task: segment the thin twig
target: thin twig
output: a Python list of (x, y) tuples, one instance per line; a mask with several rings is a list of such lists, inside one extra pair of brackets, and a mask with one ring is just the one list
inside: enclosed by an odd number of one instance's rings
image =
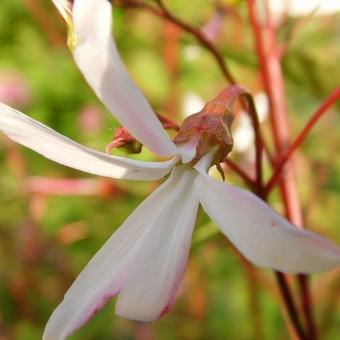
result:
[(312, 129), (319, 120), (327, 111), (340, 97), (340, 88), (337, 88), (325, 101), (316, 112), (315, 112), (306, 125), (296, 138), (284, 155), (280, 160), (280, 161), (275, 167), (274, 173), (273, 173), (266, 186), (264, 191), (265, 195), (268, 195), (280, 178), (284, 166), (289, 160), (294, 152), (299, 148), (306, 138)]
[(309, 278), (307, 275), (299, 274), (298, 276), (299, 280), (301, 293), (302, 297), (302, 308), (304, 312), (305, 318), (306, 316), (307, 332), (308, 330), (307, 336), (308, 340), (316, 340), (318, 336), (318, 335), (315, 323), (311, 311), (311, 307), (312, 303), (310, 290), (309, 283)]
[(211, 52), (225, 77), (231, 84), (235, 84), (236, 82), (229, 70), (225, 62), (223, 57), (214, 45), (205, 36), (200, 30), (183, 21), (170, 12), (169, 10), (165, 5), (162, 0), (156, 0), (159, 6), (162, 11), (165, 18), (166, 18), (180, 27), (185, 31), (189, 32), (197, 38), (197, 40)]
[(295, 328), (295, 330), (301, 340), (307, 340), (302, 326), (299, 317), (297, 310), (297, 307), (296, 307), (290, 291), (287, 279), (284, 273), (279, 272), (275, 272), (275, 274), (281, 294), (283, 297), (286, 304), (286, 308)]
[(218, 65), (220, 69), (227, 81), (231, 84), (235, 84), (236, 81), (230, 72), (225, 61), (223, 57), (216, 47), (211, 43), (199, 29), (185, 22), (171, 13), (161, 0), (155, 0), (160, 8), (156, 8), (152, 5), (135, 0), (127, 0), (120, 2), (120, 6), (140, 8), (144, 8), (156, 15), (170, 21), (182, 29), (186, 32), (191, 34), (211, 53)]
[(224, 163), (242, 178), (248, 186), (251, 189), (255, 187), (255, 182), (245, 171), (229, 158), (226, 158), (223, 163)]
[(262, 164), (263, 144), (263, 140), (261, 134), (258, 116), (255, 104), (252, 95), (249, 93), (243, 93), (244, 98), (246, 99), (247, 105), (248, 110), (247, 111), (251, 119), (254, 131), (255, 139), (255, 153), (256, 175), (256, 180), (257, 192), (262, 191), (263, 185)]
[[(284, 93), (282, 76), (279, 61), (279, 57), (275, 39), (275, 34), (269, 15), (267, 18), (267, 36), (270, 46), (265, 46), (262, 34), (262, 29), (257, 14), (255, 0), (247, 0), (248, 9), (250, 21), (254, 36), (256, 53), (259, 59), (260, 68), (263, 84), (269, 100), (272, 128), (276, 151), (279, 156), (285, 150), (287, 141), (289, 140), (289, 132), (287, 119), (287, 115), (284, 98)], [(286, 211), (287, 217), (296, 221), (300, 218), (299, 203), (291, 172), (280, 182), (280, 189)], [(291, 294), (287, 281), (283, 273), (276, 273), (276, 275), (283, 300), (294, 329), (301, 339), (305, 339), (305, 336), (298, 313)]]

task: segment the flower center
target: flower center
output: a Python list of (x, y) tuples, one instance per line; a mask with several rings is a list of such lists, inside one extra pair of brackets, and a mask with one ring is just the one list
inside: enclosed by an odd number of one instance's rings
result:
[(202, 111), (192, 115), (185, 119), (178, 133), (174, 139), (174, 143), (177, 144), (193, 143), (196, 147), (196, 154), (192, 161), (193, 165), (213, 149), (216, 149), (212, 162), (212, 164), (216, 165), (222, 175), (222, 170), (220, 167), (220, 162), (224, 160), (233, 147), (233, 140), (231, 132), (231, 126), (233, 119), (233, 114), (228, 104), (223, 97), (226, 94), (223, 92), (212, 100), (207, 102)]

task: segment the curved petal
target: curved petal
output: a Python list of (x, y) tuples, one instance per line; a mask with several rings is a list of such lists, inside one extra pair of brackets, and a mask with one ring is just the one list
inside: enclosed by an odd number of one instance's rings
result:
[(79, 144), (21, 113), (0, 102), (0, 130), (5, 133), (8, 137), (54, 161), (72, 168), (93, 174), (98, 175), (115, 178), (139, 180), (154, 180), (159, 179), (168, 174), (178, 159), (176, 157), (164, 162), (147, 162), (112, 156), (86, 147)]
[(266, 203), (250, 192), (220, 182), (201, 172), (201, 176), (197, 176), (195, 185), (197, 185), (200, 202), (207, 213), (220, 227), (222, 231), (248, 260), (259, 266), (269, 267), (279, 271), (305, 273), (317, 272), (331, 269), (340, 265), (340, 248), (315, 233), (297, 228), (269, 207)]
[(53, 313), (47, 324), (44, 335), (44, 339), (63, 339), (91, 318), (106, 302), (111, 297), (121, 292), (116, 308), (119, 315), (129, 318), (145, 321), (155, 320), (173, 304), (186, 266), (193, 227), (198, 207), (198, 202), (194, 195), (192, 182), (195, 174), (187, 172), (183, 174), (184, 170), (175, 168), (169, 179), (147, 198), (112, 236), (92, 259), (79, 276), (65, 295), (64, 300)]
[(176, 147), (169, 138), (147, 101), (130, 77), (122, 62), (112, 37), (112, 10), (110, 2), (106, 0), (76, 0), (73, 5), (73, 23), (76, 39), (76, 44), (73, 51), (75, 62), (97, 95), (111, 112), (132, 135), (148, 148), (160, 156), (168, 156), (177, 153)]

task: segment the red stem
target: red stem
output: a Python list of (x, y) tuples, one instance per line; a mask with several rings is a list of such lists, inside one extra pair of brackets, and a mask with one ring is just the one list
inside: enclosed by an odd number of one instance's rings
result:
[(286, 275), (285, 274), (280, 272), (276, 272), (276, 278), (278, 285), (280, 289), (280, 292), (285, 302), (288, 314), (289, 315), (294, 326), (294, 328), (296, 332), (300, 339), (301, 340), (311, 340), (306, 337), (303, 328), (299, 319), (298, 311), (295, 305), (292, 295), (290, 291), (289, 286)]
[(223, 57), (214, 45), (205, 36), (200, 30), (183, 21), (171, 13), (161, 0), (156, 0), (159, 7), (159, 9), (149, 4), (141, 2), (137, 0), (126, 0), (121, 2), (120, 1), (120, 5), (128, 7), (141, 7), (146, 9), (156, 15), (170, 21), (185, 31), (193, 35), (206, 49), (210, 51), (220, 69), (227, 81), (231, 84), (235, 84), (236, 82), (229, 70)]
[[(180, 115), (179, 113), (180, 101), (180, 92), (178, 79), (180, 74), (180, 55), (179, 50), (180, 46), (179, 44), (182, 33), (182, 31), (179, 27), (168, 21), (165, 21), (163, 27), (163, 51), (165, 67), (169, 77), (170, 83), (172, 84), (164, 106), (166, 112), (170, 113), (173, 119), (178, 119)], [(163, 122), (163, 126), (165, 127)]]
[(241, 168), (234, 162), (231, 159), (227, 158), (224, 161), (224, 163), (241, 177), (245, 182), (248, 186), (249, 188), (254, 189), (255, 183), (255, 181)]
[(306, 138), (314, 126), (319, 120), (327, 111), (340, 97), (340, 88), (337, 88), (325, 101), (317, 111), (315, 112), (306, 125), (296, 138), (295, 140), (281, 159), (279, 163), (275, 167), (274, 173), (272, 175), (266, 186), (264, 194), (267, 196), (279, 179), (282, 173), (284, 166), (289, 160), (294, 152), (299, 148)]
[[(259, 60), (262, 81), (269, 100), (271, 119), (271, 123), (277, 156), (279, 156), (284, 152), (289, 141), (289, 131), (286, 106), (285, 104), (284, 87), (280, 64), (280, 60), (279, 50), (276, 45), (275, 36), (275, 30), (270, 19), (269, 12), (267, 10), (266, 45), (262, 35), (263, 32), (258, 19), (254, 0), (247, 0), (248, 9), (255, 40), (255, 46)], [(301, 225), (302, 220), (299, 200), (294, 178), (291, 168), (289, 168), (280, 182), (280, 192), (284, 203), (286, 216), (297, 225)], [(276, 273), (281, 293), (294, 329), (301, 339), (306, 339), (305, 335), (301, 325), (298, 312), (293, 300), (287, 281), (283, 280), (284, 274)], [(312, 322), (309, 292), (299, 279), (301, 288), (304, 292), (302, 299), (308, 296), (308, 300), (304, 300), (305, 304), (309, 307), (304, 309), (306, 316), (306, 320)], [(312, 326), (308, 325), (311, 331)]]
[(254, 131), (255, 139), (255, 156), (256, 162), (255, 160), (256, 166), (256, 183), (257, 189), (256, 191), (262, 194), (263, 186), (262, 158), (263, 146), (263, 141), (261, 133), (260, 128), (258, 117), (255, 104), (253, 98), (250, 93), (244, 93), (243, 95), (247, 102), (247, 111), (251, 119)]
[(195, 36), (198, 41), (209, 50), (215, 59), (225, 77), (231, 84), (235, 84), (236, 82), (229, 70), (225, 62), (223, 57), (212, 43), (205, 36), (201, 31), (195, 28), (173, 15), (167, 8), (164, 4), (162, 0), (156, 0), (161, 10), (161, 15), (186, 31), (190, 33)]
[(299, 274), (298, 276), (300, 285), (300, 289), (302, 297), (301, 302), (302, 300), (302, 308), (306, 318), (306, 323), (308, 327), (307, 339), (310, 340), (315, 340), (319, 337), (318, 336), (317, 330), (314, 322), (312, 313), (310, 311), (312, 304), (311, 295), (309, 285), (309, 277), (306, 275)]

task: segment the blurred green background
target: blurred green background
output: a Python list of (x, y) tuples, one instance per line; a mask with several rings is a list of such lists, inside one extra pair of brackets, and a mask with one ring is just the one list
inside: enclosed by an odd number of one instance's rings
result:
[[(142, 200), (156, 187), (158, 183), (115, 181), (93, 177), (53, 163), (28, 150), (13, 143), (1, 134), (0, 144), (0, 339), (39, 340), (49, 315), (61, 300), (64, 293), (90, 258)], [(125, 320), (114, 315), (114, 299), (71, 339), (288, 339), (288, 333), (272, 271), (254, 268), (241, 257), (201, 211), (197, 223), (189, 265), (180, 294), (173, 310), (158, 322), (146, 324)], [(50, 2), (41, 0), (2, 0), (0, 26), (0, 99), (81, 143), (102, 150), (111, 141), (117, 123), (95, 97), (76, 68), (67, 49), (64, 23)], [(200, 46), (194, 38), (142, 9), (131, 9), (118, 6), (114, 12), (114, 31), (118, 47), (131, 74), (143, 91), (155, 110), (180, 122), (185, 114), (194, 113), (199, 104), (216, 96), (227, 84), (210, 54)], [(315, 110), (339, 83), (340, 14), (300, 18), (286, 17), (277, 32), (284, 49), (283, 63), (292, 135), (296, 135)], [(319, 123), (296, 156), (297, 173), (306, 226), (340, 243), (339, 225), (340, 161), (339, 113), (334, 107)], [(225, 58), (231, 70), (240, 83), (250, 88), (255, 95), (261, 93), (257, 61), (244, 1), (220, 1), (218, 10), (215, 1), (201, 0), (187, 2), (168, 0), (168, 4), (172, 11), (191, 24), (212, 33), (211, 38)], [(335, 271), (311, 276), (316, 319), (322, 339), (338, 339), (340, 332), (340, 271)], [(252, 160), (250, 146), (233, 153), (232, 157), (243, 166), (251, 168)], [(283, 208), (274, 192), (270, 201), (278, 211)], [(227, 177), (230, 182), (243, 185), (236, 175), (228, 172)], [(270, 143), (269, 123), (265, 118), (262, 127)], [(155, 159), (150, 153), (144, 151), (140, 158)], [(235, 121), (235, 130), (242, 127), (241, 122)]]

